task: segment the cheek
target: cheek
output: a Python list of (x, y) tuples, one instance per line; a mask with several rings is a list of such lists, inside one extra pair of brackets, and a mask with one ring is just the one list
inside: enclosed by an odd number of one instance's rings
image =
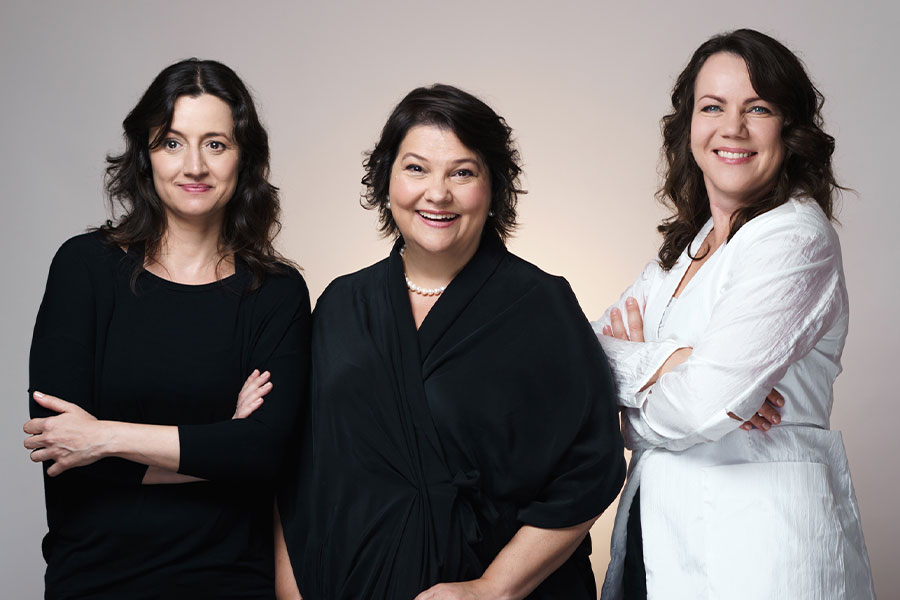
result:
[(471, 191), (471, 195), (467, 198), (467, 203), (471, 211), (479, 216), (484, 215), (485, 217), (490, 210), (491, 200), (491, 189), (489, 184), (485, 183), (480, 185)]

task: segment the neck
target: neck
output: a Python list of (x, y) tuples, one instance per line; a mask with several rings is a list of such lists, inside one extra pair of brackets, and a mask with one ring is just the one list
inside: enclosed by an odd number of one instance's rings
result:
[(164, 277), (180, 283), (196, 284), (209, 283), (229, 275), (234, 272), (233, 256), (223, 257), (220, 250), (220, 223), (188, 224), (169, 219), (156, 256), (148, 258), (148, 270), (154, 272), (158, 266)]
[(403, 257), (405, 273), (408, 278), (418, 286), (428, 288), (436, 288), (448, 285), (472, 258), (477, 250), (480, 240), (476, 239), (472, 245), (463, 252), (444, 253), (427, 251), (414, 244), (407, 245)]

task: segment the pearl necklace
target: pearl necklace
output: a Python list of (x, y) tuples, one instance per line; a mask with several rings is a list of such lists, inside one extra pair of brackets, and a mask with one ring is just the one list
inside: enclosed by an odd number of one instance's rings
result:
[[(447, 286), (441, 286), (437, 288), (423, 288), (415, 284), (410, 280), (405, 271), (405, 260), (404, 262), (404, 277), (409, 291), (424, 296), (440, 296), (445, 290)], [(402, 261), (406, 250), (405, 244), (399, 251)]]

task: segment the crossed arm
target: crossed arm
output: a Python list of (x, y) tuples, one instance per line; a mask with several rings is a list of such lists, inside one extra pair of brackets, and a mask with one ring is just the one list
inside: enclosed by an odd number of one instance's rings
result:
[[(625, 319), (618, 308), (613, 308), (610, 312), (610, 324), (603, 326), (602, 331), (603, 335), (623, 340), (635, 342), (644, 342), (643, 329), (643, 321), (638, 302), (634, 297), (627, 297), (625, 304), (626, 314)], [(765, 431), (780, 422), (780, 414), (778, 409), (784, 406), (784, 398), (774, 387), (768, 394), (757, 412), (750, 419), (743, 421), (732, 412), (728, 412), (728, 416), (737, 421), (742, 421), (740, 428), (748, 432), (755, 428)], [(641, 392), (655, 384), (660, 377), (683, 363), (692, 355), (693, 347), (683, 347), (674, 351), (650, 377), (641, 388)]]
[[(22, 428), (28, 436), (24, 442), (24, 447), (32, 452), (30, 456), (33, 462), (53, 461), (46, 471), (49, 476), (56, 476), (70, 469), (91, 464), (103, 458), (118, 457), (149, 466), (142, 480), (143, 484), (183, 483), (202, 479), (178, 473), (180, 461), (180, 443), (177, 427), (99, 420), (78, 405), (35, 390), (32, 397), (41, 407), (59, 414), (55, 416), (29, 419)], [(238, 396), (233, 419), (246, 418), (262, 405), (265, 396), (273, 387), (269, 372), (254, 370), (245, 382)]]

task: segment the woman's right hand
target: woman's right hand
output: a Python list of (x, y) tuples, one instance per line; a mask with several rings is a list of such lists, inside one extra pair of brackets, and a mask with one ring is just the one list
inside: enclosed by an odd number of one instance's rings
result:
[[(626, 299), (627, 328), (620, 310), (616, 308), (610, 312), (611, 324), (603, 328), (603, 334), (632, 342), (643, 342), (643, 324), (639, 306), (635, 298), (630, 297)], [(767, 432), (772, 426), (780, 423), (781, 419), (779, 409), (783, 407), (785, 402), (783, 396), (773, 388), (769, 393), (759, 409), (751, 418), (741, 424), (740, 428), (746, 431), (750, 431), (755, 428)], [(655, 383), (660, 376), (686, 361), (693, 351), (691, 347), (677, 349), (650, 379), (642, 390)], [(736, 420), (741, 420), (738, 416), (728, 411), (728, 416)]]
[(263, 403), (264, 396), (270, 392), (273, 386), (272, 382), (269, 381), (270, 375), (269, 370), (261, 373), (255, 368), (245, 382), (239, 394), (235, 411), (232, 419), (242, 419), (247, 417), (257, 410)]

